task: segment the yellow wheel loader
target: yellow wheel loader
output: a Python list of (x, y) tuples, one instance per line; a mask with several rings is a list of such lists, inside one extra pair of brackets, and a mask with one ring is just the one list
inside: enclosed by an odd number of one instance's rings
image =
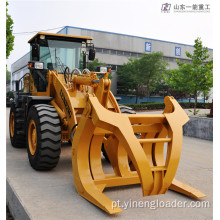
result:
[[(73, 176), (76, 189), (81, 196), (110, 214), (117, 213), (123, 211), (112, 202), (102, 191), (108, 187), (136, 184), (141, 184), (143, 196), (163, 194), (170, 189), (197, 199), (206, 196), (197, 190), (178, 181), (174, 178), (176, 173), (180, 157), (182, 144), (182, 127), (189, 119), (174, 97), (165, 97), (165, 111), (161, 114), (129, 114), (121, 113), (120, 108), (114, 96), (110, 91), (111, 81), (108, 77), (110, 71), (105, 67), (100, 67), (98, 72), (90, 72), (86, 67), (89, 60), (95, 60), (95, 50), (90, 37), (43, 33), (41, 31), (29, 40), (31, 47), (31, 55), (29, 64), (29, 73), (25, 74), (23, 78), (24, 87), (23, 92), (19, 92), (20, 80), (16, 82), (17, 91), (15, 100), (11, 107), (9, 122), (11, 143), (15, 147), (27, 147), (28, 156), (31, 166), (36, 170), (48, 170), (56, 167), (59, 161), (61, 144), (68, 141), (72, 143), (72, 160)], [(105, 173), (102, 167), (101, 158), (101, 151), (103, 147), (113, 169), (113, 173)], [(124, 108), (124, 112), (129, 113), (130, 110)]]

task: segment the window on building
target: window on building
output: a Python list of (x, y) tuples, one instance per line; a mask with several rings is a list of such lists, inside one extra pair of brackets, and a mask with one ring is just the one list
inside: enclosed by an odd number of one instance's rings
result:
[(110, 53), (109, 49), (103, 49), (103, 53), (108, 54)]
[(117, 54), (117, 50), (110, 50), (110, 53), (113, 54)]
[(124, 51), (124, 56), (131, 56), (131, 53), (130, 52)]
[(118, 50), (117, 53), (117, 55), (122, 55), (123, 56), (124, 55), (124, 51), (122, 51)]
[(110, 50), (110, 53), (113, 54), (117, 54), (117, 51), (115, 50)]
[(137, 57), (138, 56), (137, 53), (131, 53), (132, 58), (133, 57)]
[(103, 51), (103, 49), (101, 48), (95, 48), (97, 53), (102, 53)]

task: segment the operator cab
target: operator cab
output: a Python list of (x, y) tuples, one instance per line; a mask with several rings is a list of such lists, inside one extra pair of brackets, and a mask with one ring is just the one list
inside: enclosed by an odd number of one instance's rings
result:
[(80, 36), (65, 35), (61, 34), (55, 34), (39, 32), (32, 38), (28, 42), (31, 46), (31, 54), (29, 66), (31, 70), (31, 65), (35, 69), (42, 69), (56, 70), (60, 73), (64, 73), (66, 67), (68, 67), (70, 71), (76, 68), (81, 70), (85, 68), (88, 60), (95, 60), (95, 52), (94, 45), (91, 43), (92, 37)]

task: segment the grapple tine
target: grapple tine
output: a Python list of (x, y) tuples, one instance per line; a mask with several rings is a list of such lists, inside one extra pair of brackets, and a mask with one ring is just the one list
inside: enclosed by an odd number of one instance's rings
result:
[(91, 138), (95, 129), (91, 119), (88, 118), (83, 115), (81, 118), (80, 123), (77, 129), (72, 146), (72, 159), (73, 175), (76, 188), (79, 194), (86, 199), (92, 203), (96, 205), (105, 211), (110, 214), (117, 213), (123, 211), (117, 207), (113, 207), (112, 200), (110, 199), (102, 193), (105, 184), (101, 184), (103, 185), (102, 189), (95, 184), (94, 180), (90, 171), (89, 155)]
[(187, 196), (198, 199), (201, 198), (205, 197), (207, 196), (198, 190), (179, 181), (175, 179), (173, 179), (171, 186), (168, 188), (174, 191), (178, 192)]

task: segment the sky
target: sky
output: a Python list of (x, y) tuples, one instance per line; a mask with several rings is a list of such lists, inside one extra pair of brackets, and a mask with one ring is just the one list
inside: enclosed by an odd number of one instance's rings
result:
[[(97, 30), (137, 36), (162, 40), (193, 45), (196, 38), (201, 37), (204, 47), (213, 48), (212, 33), (212, 1), (208, 0), (194, 0), (193, 4), (200, 4), (209, 5), (210, 13), (182, 13), (174, 12), (173, 5), (179, 5), (192, 6), (191, 0), (170, 0), (171, 8), (170, 13), (162, 13), (161, 8), (165, 1), (157, 0), (158, 1), (140, 0), (93, 0), (51, 1), (32, 1), (8, 0), (8, 12), (11, 16), (14, 22), (13, 32), (17, 33), (37, 31), (45, 30), (65, 26), (71, 26)], [(27, 42), (35, 33), (27, 34), (15, 34), (14, 48), (7, 62), (8, 68), (10, 71), (10, 65), (29, 51), (29, 45)], [(55, 33), (62, 28), (58, 28), (47, 32)]]

